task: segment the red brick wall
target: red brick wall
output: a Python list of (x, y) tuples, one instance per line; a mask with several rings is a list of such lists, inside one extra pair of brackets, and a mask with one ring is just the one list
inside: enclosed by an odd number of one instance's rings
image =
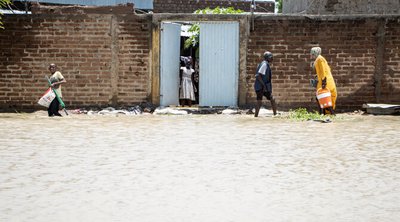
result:
[[(336, 80), (338, 93), (337, 106), (338, 110), (359, 109), (364, 103), (377, 101), (375, 94), (375, 75), (377, 68), (376, 54), (377, 50), (377, 33), (379, 22), (375, 19), (334, 19), (333, 21), (307, 20), (303, 18), (286, 20), (282, 19), (264, 18), (255, 19), (255, 30), (251, 32), (248, 45), (247, 72), (252, 77), (248, 79), (248, 103), (255, 103), (255, 94), (252, 87), (254, 80), (254, 73), (264, 51), (268, 50), (274, 53), (274, 61), (272, 65), (273, 75), (273, 92), (280, 107), (286, 108), (305, 107), (315, 107), (314, 97), (315, 91), (309, 85), (309, 80), (313, 75), (310, 66), (309, 52), (311, 47), (319, 45), (322, 49), (322, 54), (326, 59), (331, 67), (333, 76)], [(387, 23), (384, 56), (381, 90), (381, 102), (400, 102), (399, 82), (400, 78), (399, 36), (400, 24), (396, 20)]]
[(150, 67), (151, 29), (150, 17), (143, 17), (141, 18), (130, 15), (118, 21), (120, 30), (118, 35), (119, 51), (118, 56), (119, 64), (118, 71), (119, 69), (118, 78), (118, 104), (130, 105), (141, 102), (147, 102), (150, 91), (149, 86)]
[(351, 15), (358, 14), (400, 14), (400, 1), (396, 0), (380, 0), (376, 1), (366, 0), (317, 0), (319, 1), (311, 0), (284, 0), (283, 7), (283, 13), (292, 13), (315, 14), (321, 15), (324, 14), (335, 14), (340, 15), (347, 14)]
[(382, 80), (381, 101), (391, 103), (400, 103), (400, 25), (399, 21), (390, 21), (387, 25), (385, 36), (385, 43), (384, 66)]
[[(232, 7), (236, 9), (240, 9), (249, 12), (251, 5), (251, 1), (231, 0), (154, 0), (153, 7), (155, 13), (192, 13), (198, 9), (204, 9), (208, 7), (210, 8), (223, 7)], [(256, 12), (273, 13), (275, 6), (274, 2), (256, 2)]]
[[(151, 15), (138, 16), (133, 14), (122, 15), (102, 14), (68, 15), (43, 15), (32, 15), (6, 16), (4, 20), (5, 29), (0, 31), (0, 110), (21, 110), (38, 109), (37, 101), (48, 86), (43, 76), (49, 74), (47, 69), (48, 63), (56, 63), (68, 82), (63, 87), (64, 100), (69, 108), (90, 106), (131, 105), (148, 101), (151, 87), (150, 77)], [(304, 17), (258, 16), (255, 21), (255, 28), (250, 33), (248, 41), (247, 72), (239, 75), (247, 75), (247, 85), (246, 98), (249, 105), (255, 104), (255, 96), (253, 88), (255, 68), (265, 50), (274, 52), (275, 59), (272, 65), (274, 94), (281, 109), (301, 107), (315, 107), (314, 95), (315, 90), (309, 87), (309, 80), (313, 75), (310, 66), (309, 51), (312, 46), (321, 45), (323, 55), (331, 66), (333, 75), (337, 83), (338, 96), (337, 105), (339, 110), (358, 109), (366, 102), (400, 103), (400, 24), (397, 17), (381, 19), (372, 17), (368, 18), (362, 17), (342, 19), (337, 17), (327, 20), (322, 17), (308, 19)]]
[[(67, 107), (102, 106), (115, 103), (126, 105), (147, 101), (149, 75), (148, 71), (150, 40), (150, 19), (133, 15), (127, 17), (121, 16), (88, 14), (84, 15), (42, 15), (6, 16), (4, 20), (5, 29), (0, 31), (0, 109), (6, 110), (38, 108), (37, 102), (47, 87), (47, 83), (43, 76), (49, 74), (47, 68), (49, 63), (56, 63), (67, 81), (63, 86), (63, 96)], [(114, 33), (111, 28), (112, 19), (114, 19), (116, 27)]]

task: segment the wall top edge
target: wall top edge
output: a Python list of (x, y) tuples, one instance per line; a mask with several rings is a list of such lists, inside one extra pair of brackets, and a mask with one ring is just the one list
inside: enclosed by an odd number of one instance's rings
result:
[[(346, 15), (320, 15), (298, 14), (273, 14), (269, 13), (263, 14), (258, 13), (253, 15), (249, 14), (220, 15), (216, 14), (194, 14), (174, 13), (136, 14), (118, 14), (110, 13), (107, 15), (112, 15), (124, 17), (128, 18), (133, 17), (148, 18), (154, 21), (167, 21), (165, 20), (174, 21), (178, 20), (180, 21), (219, 20), (236, 20), (249, 19), (253, 17), (257, 20), (310, 20), (331, 21), (352, 20), (375, 19), (397, 20), (400, 19), (400, 14), (387, 14), (383, 15), (379, 14), (368, 14)], [(81, 18), (79, 17), (98, 16), (104, 16), (104, 13), (95, 14), (97, 13), (92, 13), (88, 14), (62, 14), (55, 16), (55, 14), (6, 14), (2, 16), (5, 18), (9, 17), (12, 18), (18, 17), (25, 18), (59, 18), (68, 17), (66, 18), (74, 17)]]

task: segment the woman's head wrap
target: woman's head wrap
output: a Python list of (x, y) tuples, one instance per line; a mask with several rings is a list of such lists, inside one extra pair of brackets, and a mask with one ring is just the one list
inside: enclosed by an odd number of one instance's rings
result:
[(314, 47), (312, 48), (311, 49), (310, 54), (313, 55), (317, 56), (321, 55), (321, 53), (322, 49), (319, 47)]

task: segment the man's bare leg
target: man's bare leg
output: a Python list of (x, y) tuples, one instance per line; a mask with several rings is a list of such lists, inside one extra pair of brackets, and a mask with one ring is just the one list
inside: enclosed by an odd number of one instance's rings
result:
[(274, 98), (271, 98), (271, 105), (273, 110), (273, 114), (276, 115), (277, 113), (277, 108), (276, 103)]
[(329, 107), (328, 109), (331, 115), (335, 115), (335, 113), (332, 107)]
[(255, 113), (254, 117), (258, 117), (259, 111), (262, 104), (262, 100), (257, 100), (256, 108), (255, 109)]

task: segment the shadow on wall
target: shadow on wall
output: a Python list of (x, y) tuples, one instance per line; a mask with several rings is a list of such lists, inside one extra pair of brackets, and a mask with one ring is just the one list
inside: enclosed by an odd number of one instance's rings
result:
[[(336, 103), (337, 105), (336, 110), (341, 111), (346, 111), (357, 110), (362, 108), (362, 104), (367, 103), (374, 103), (375, 101), (375, 96), (374, 91), (375, 89), (373, 85), (373, 80), (371, 80), (371, 82), (364, 85), (357, 89), (350, 87), (343, 87), (343, 89), (348, 89), (348, 91), (341, 91), (340, 82), (337, 86), (338, 96)], [(346, 84), (345, 82), (344, 85)]]
[[(388, 74), (385, 74), (382, 80), (381, 100), (385, 103), (398, 104), (400, 104), (400, 88), (399, 81), (400, 73), (396, 73), (396, 71), (390, 68), (387, 73)], [(397, 78), (395, 77), (398, 76)]]
[[(362, 105), (366, 103), (377, 103), (400, 104), (400, 88), (396, 87), (394, 83), (388, 83), (392, 80), (382, 79), (381, 94), (381, 98), (378, 103), (375, 96), (375, 85), (374, 80), (372, 77), (369, 82), (361, 87), (353, 91), (345, 92), (340, 92), (340, 82), (338, 89), (337, 110), (341, 111), (345, 111), (361, 109)], [(343, 94), (348, 94), (344, 97)]]

